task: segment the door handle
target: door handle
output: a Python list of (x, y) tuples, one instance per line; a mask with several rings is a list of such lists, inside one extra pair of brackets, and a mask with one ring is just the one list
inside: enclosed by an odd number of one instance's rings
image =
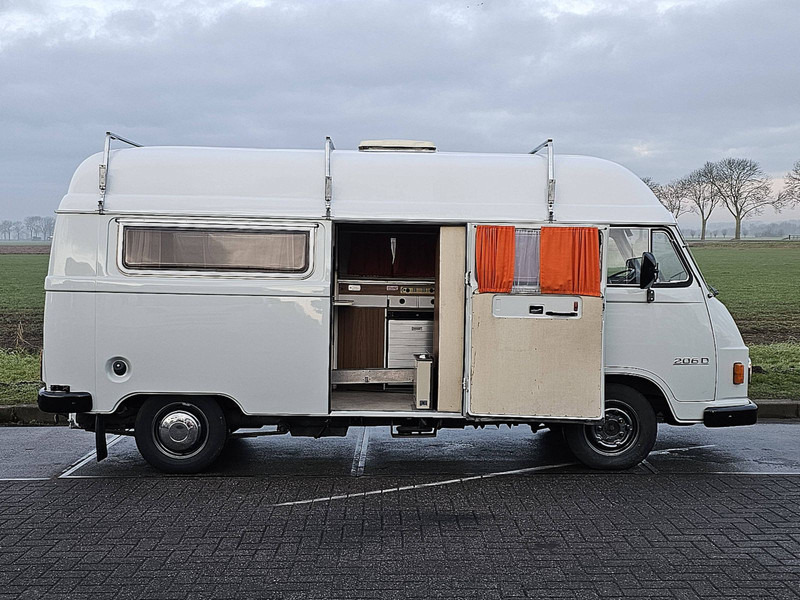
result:
[(529, 314), (543, 314), (543, 308), (545, 308), (541, 305), (531, 305), (529, 308)]
[(554, 316), (573, 317), (577, 317), (579, 313), (575, 312), (563, 312), (551, 311), (547, 311), (545, 314), (548, 316)]

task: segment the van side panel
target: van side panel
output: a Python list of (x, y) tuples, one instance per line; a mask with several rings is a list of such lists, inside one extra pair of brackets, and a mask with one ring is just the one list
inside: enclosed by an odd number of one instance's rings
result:
[(94, 393), (95, 385), (95, 308), (96, 298), (93, 292), (47, 291), (45, 302), (44, 346), (43, 365), (43, 380), (48, 386), (55, 385), (70, 386), (71, 391)]
[[(234, 399), (246, 414), (277, 414), (320, 415), (328, 413), (328, 363), (330, 302), (328, 298), (227, 295), (127, 293), (98, 293), (96, 366), (98, 377), (95, 410), (111, 413), (123, 398), (133, 393), (220, 394)], [(110, 361), (119, 356), (131, 364), (125, 378), (116, 377), (111, 370)]]
[[(123, 222), (113, 217), (106, 219), (101, 261), (106, 274), (97, 280), (96, 358), (91, 362), (98, 371), (94, 410), (105, 413), (113, 412), (125, 398), (134, 394), (179, 394), (222, 395), (230, 398), (248, 415), (328, 415), (329, 388), (330, 302), (330, 224), (326, 222), (295, 222), (295, 226), (311, 228), (311, 273), (290, 277), (255, 274), (239, 277), (211, 273), (195, 275), (167, 271), (149, 274), (125, 273), (120, 268), (120, 242)], [(240, 219), (232, 222), (241, 227), (286, 225), (272, 220)], [(119, 358), (129, 363), (129, 370), (121, 377), (114, 374), (110, 363)], [(203, 220), (174, 220), (174, 226), (183, 226)], [(143, 217), (137, 221), (150, 222), (151, 218)]]
[(94, 363), (95, 311), (96, 299), (94, 294), (98, 264), (98, 229), (100, 223), (97, 217), (92, 215), (70, 215), (58, 214), (51, 247), (48, 275), (45, 281), (45, 289), (43, 379), (47, 385), (67, 385), (72, 391), (94, 393), (95, 381)]

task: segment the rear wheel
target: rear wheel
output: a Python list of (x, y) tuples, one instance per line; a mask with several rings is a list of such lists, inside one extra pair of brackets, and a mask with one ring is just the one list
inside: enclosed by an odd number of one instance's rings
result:
[(217, 459), (225, 444), (227, 436), (227, 427), (224, 414), (217, 402), (209, 398), (195, 398), (182, 400), (153, 397), (146, 401), (137, 415), (135, 426), (135, 437), (138, 449), (147, 462), (159, 470), (169, 473), (196, 473), (205, 469)]
[(564, 428), (565, 438), (569, 447), (578, 460), (590, 468), (618, 470), (630, 468), (638, 464), (647, 457), (655, 444), (657, 432), (657, 422), (655, 413), (651, 405), (643, 395), (633, 388), (618, 384), (608, 384), (606, 388), (605, 412), (603, 421), (589, 425), (569, 425)]

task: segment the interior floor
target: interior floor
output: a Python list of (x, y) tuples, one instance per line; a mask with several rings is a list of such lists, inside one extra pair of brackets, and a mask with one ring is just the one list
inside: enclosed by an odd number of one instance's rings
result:
[(331, 410), (336, 411), (346, 410), (371, 411), (412, 411), (416, 410), (413, 393), (380, 391), (370, 391), (334, 390), (331, 394)]

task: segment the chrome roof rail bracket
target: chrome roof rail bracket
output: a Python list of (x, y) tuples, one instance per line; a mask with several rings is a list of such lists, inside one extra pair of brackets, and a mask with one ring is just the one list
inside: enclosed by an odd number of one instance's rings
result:
[(548, 216), (549, 222), (554, 222), (555, 187), (554, 166), (554, 162), (553, 139), (548, 139), (539, 145), (528, 154), (535, 154), (546, 147), (547, 149), (548, 171), (547, 194)]
[(332, 190), (331, 163), (331, 154), (335, 147), (330, 136), (326, 136), (325, 141), (325, 188), (324, 192), (325, 210), (325, 218), (330, 218), (331, 214)]
[(98, 201), (98, 214), (104, 214), (104, 205), (107, 186), (108, 174), (108, 167), (110, 158), (111, 142), (114, 139), (134, 147), (141, 147), (141, 145), (111, 132), (106, 131), (103, 155), (103, 160), (99, 167), (99, 187), (100, 197)]

